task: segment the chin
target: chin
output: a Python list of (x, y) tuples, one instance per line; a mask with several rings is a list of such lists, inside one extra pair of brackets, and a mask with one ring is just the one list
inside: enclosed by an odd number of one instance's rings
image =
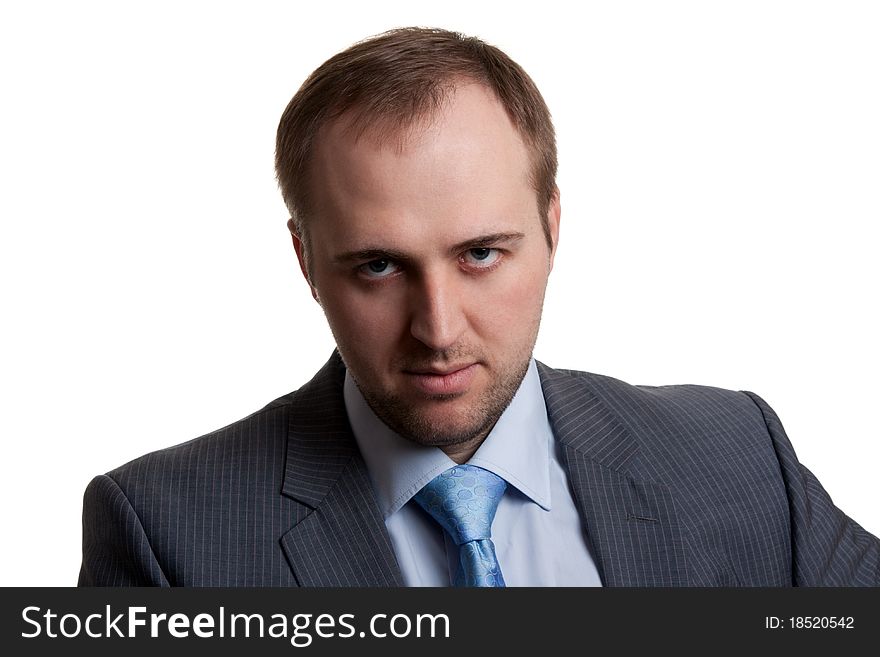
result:
[(399, 418), (399, 424), (397, 432), (413, 442), (427, 446), (444, 447), (464, 444), (472, 441), (476, 438), (487, 434), (497, 419), (464, 417), (451, 414), (447, 411), (439, 410), (433, 413), (420, 413), (412, 414), (406, 418)]
[(512, 399), (527, 368), (521, 370), (512, 369), (487, 385), (482, 377), (463, 391), (450, 394), (428, 395), (393, 377), (385, 380), (386, 386), (360, 387), (367, 402), (379, 419), (398, 434), (414, 443), (430, 446), (445, 447), (464, 444), (486, 436)]

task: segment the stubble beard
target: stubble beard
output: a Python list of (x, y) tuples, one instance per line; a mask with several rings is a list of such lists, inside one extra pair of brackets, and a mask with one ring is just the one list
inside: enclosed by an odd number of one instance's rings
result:
[[(529, 367), (531, 356), (530, 350), (525, 358), (498, 372), (493, 376), (485, 393), (465, 410), (464, 417), (453, 424), (447, 419), (437, 419), (436, 408), (433, 414), (425, 413), (395, 393), (375, 390), (363, 385), (352, 371), (352, 376), (367, 403), (379, 419), (399, 435), (421, 445), (440, 447), (448, 447), (460, 445), (483, 438), (487, 435), (513, 399)], [(453, 404), (460, 395), (434, 395), (430, 397), (431, 405)]]

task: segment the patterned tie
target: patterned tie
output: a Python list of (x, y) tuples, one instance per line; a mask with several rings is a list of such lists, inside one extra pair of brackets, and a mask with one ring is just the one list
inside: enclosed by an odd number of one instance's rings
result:
[(498, 505), (507, 485), (503, 479), (482, 468), (465, 464), (452, 467), (436, 477), (413, 497), (447, 532), (459, 547), (460, 559), (460, 568), (454, 580), (455, 586), (478, 587), (505, 587), (504, 582), (491, 537), (491, 527)]

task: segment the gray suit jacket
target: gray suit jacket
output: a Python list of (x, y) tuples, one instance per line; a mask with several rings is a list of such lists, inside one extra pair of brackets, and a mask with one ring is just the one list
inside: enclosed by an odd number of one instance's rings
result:
[[(880, 585), (880, 542), (837, 509), (814, 476), (799, 463), (776, 414), (758, 395), (693, 385), (657, 387), (633, 386), (609, 377), (538, 366), (552, 429), (563, 450), (568, 479), (604, 586), (703, 586)], [(81, 585), (232, 586), (402, 586), (401, 574), (367, 472), (348, 423), (342, 392), (344, 366), (336, 353), (311, 382), (244, 419), (208, 435), (142, 457), (90, 482), (84, 497)]]

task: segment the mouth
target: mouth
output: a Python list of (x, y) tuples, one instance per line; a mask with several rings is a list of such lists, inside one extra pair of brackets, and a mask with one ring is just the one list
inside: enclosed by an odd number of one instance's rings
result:
[(413, 387), (427, 395), (459, 395), (465, 393), (470, 386), (478, 367), (478, 363), (466, 363), (462, 364), (442, 367), (415, 368), (403, 372)]

